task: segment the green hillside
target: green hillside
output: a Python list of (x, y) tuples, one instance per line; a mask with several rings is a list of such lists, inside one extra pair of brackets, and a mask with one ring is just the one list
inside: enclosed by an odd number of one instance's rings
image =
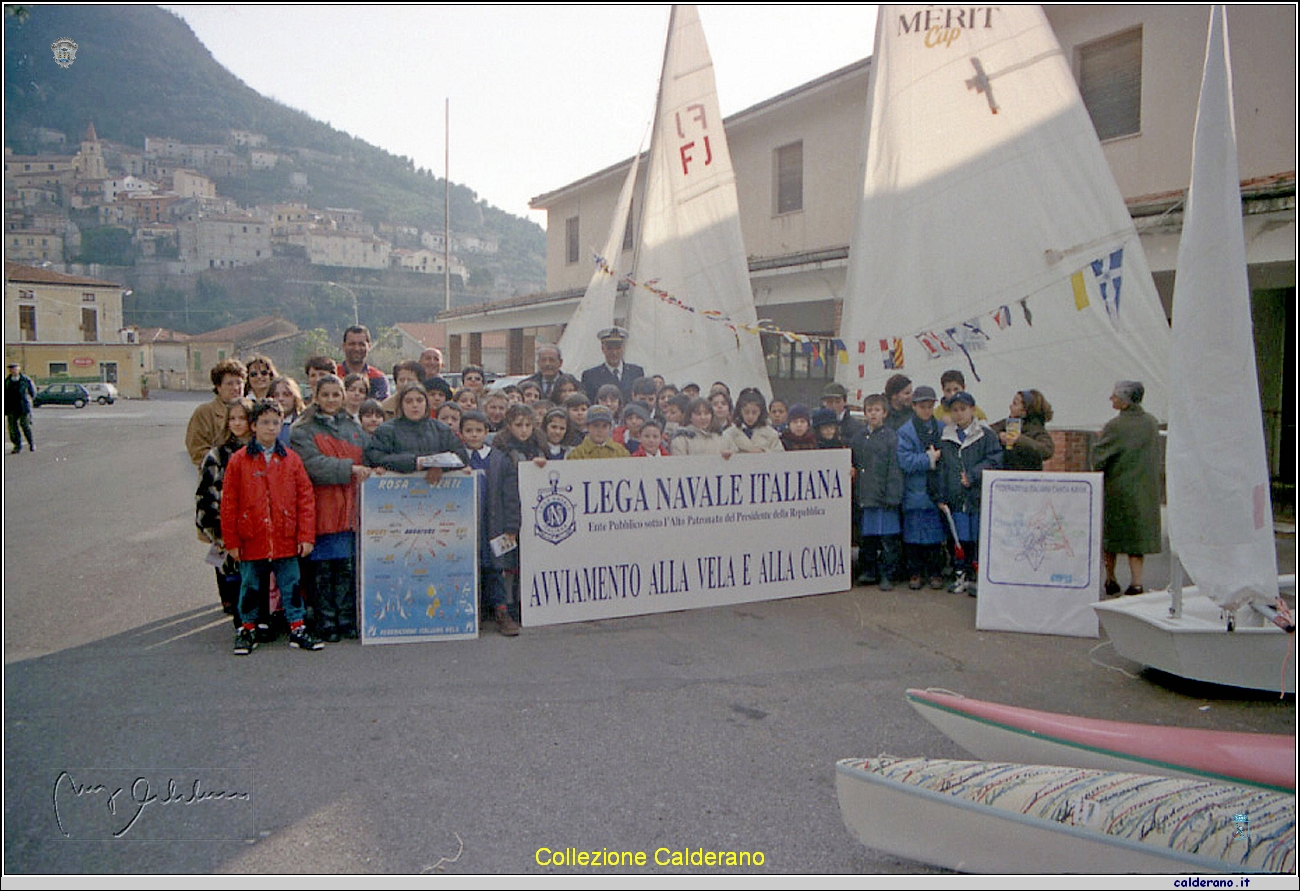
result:
[[(260, 171), (241, 178), (217, 178), (218, 191), (247, 205), (306, 199), (313, 207), (349, 207), (361, 210), (368, 221), (397, 223), (440, 231), (443, 226), (445, 181), (395, 156), (253, 91), (214, 60), (183, 19), (152, 5), (26, 6), (20, 15), (5, 7), (5, 144), (21, 155), (39, 152), (35, 128), (44, 127), (66, 133), (72, 149), (92, 121), (100, 138), (142, 150), (145, 135), (173, 137), (187, 143), (223, 143), (230, 128), (266, 134), (271, 149), (289, 157), (272, 171)], [(453, 231), (497, 237), (501, 252), (490, 261), (500, 270), (541, 283), (544, 279), (545, 234), (536, 224), (481, 202), (472, 189), (452, 183), (450, 200)], [(65, 36), (79, 45), (75, 63), (65, 69), (55, 65), (50, 44)], [(297, 170), (306, 173), (313, 192), (305, 198), (289, 189), (289, 175)], [(463, 258), (472, 269), (484, 261)]]

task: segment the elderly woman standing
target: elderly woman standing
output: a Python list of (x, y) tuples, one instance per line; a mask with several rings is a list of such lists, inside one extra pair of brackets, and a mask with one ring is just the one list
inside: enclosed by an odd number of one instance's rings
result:
[(1160, 505), (1161, 501), (1159, 436), (1157, 420), (1142, 409), (1143, 385), (1135, 381), (1118, 381), (1111, 396), (1112, 405), (1120, 414), (1106, 424), (1093, 449), (1093, 468), (1104, 473), (1103, 557), (1106, 576), (1105, 591), (1108, 596), (1118, 594), (1121, 588), (1115, 578), (1116, 557), (1120, 553), (1128, 554), (1131, 582), (1124, 594), (1143, 594), (1143, 563), (1145, 554), (1161, 551)]

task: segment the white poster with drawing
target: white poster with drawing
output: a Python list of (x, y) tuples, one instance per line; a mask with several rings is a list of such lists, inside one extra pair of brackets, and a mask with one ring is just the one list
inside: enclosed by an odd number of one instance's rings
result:
[(522, 508), (520, 598), (524, 626), (533, 626), (707, 607), (847, 590), (851, 587), (850, 512), (852, 490), (848, 449), (797, 452), (647, 459), (557, 461), (540, 468), (531, 463), (520, 463), (520, 496)]
[(978, 629), (1098, 637), (1098, 621), (1090, 605), (1099, 599), (1103, 478), (1100, 473), (1038, 473), (990, 471), (983, 474), (980, 526), (978, 603), (976, 625)]

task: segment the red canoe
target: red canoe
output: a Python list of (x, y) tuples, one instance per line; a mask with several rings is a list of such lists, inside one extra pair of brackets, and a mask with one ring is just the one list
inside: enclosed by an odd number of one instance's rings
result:
[(910, 689), (905, 696), (914, 708), (952, 740), (981, 759), (1195, 777), (1284, 792), (1296, 790), (1296, 738), (1284, 735), (1190, 729), (1068, 716), (971, 699), (951, 693)]

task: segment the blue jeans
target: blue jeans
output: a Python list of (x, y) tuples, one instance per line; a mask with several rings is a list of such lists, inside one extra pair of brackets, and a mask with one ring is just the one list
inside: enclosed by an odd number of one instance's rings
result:
[(291, 627), (304, 621), (305, 614), (303, 602), (299, 592), (300, 572), (297, 557), (256, 561), (241, 561), (239, 565), (241, 581), (238, 608), (240, 622), (244, 625), (255, 624), (259, 617), (260, 605), (266, 602), (266, 593), (261, 587), (269, 582), (269, 573), (275, 574), (280, 590), (285, 619)]

